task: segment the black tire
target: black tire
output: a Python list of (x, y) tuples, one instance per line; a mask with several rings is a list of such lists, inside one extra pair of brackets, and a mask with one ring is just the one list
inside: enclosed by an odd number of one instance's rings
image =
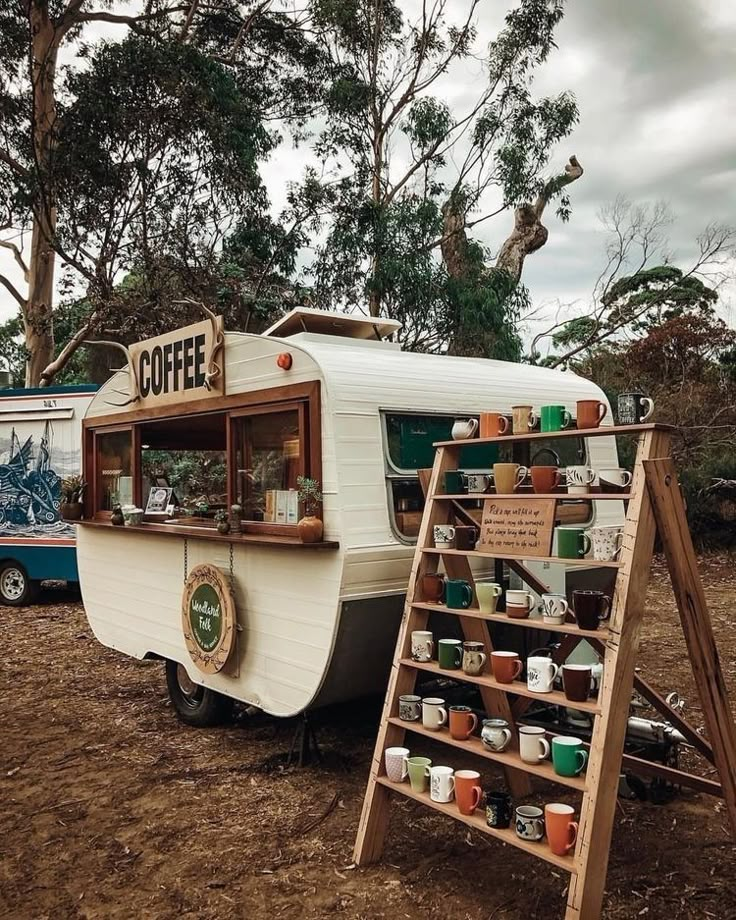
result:
[(176, 661), (167, 660), (165, 664), (166, 670), (166, 679), (169, 696), (179, 719), (186, 724), (197, 727), (209, 727), (222, 724), (232, 717), (233, 700), (204, 687), (194, 684), (188, 677), (185, 668)]
[(12, 560), (0, 564), (0, 604), (9, 606), (20, 607), (30, 605), (37, 599), (40, 589), (40, 583), (29, 579), (26, 571), (20, 563)]

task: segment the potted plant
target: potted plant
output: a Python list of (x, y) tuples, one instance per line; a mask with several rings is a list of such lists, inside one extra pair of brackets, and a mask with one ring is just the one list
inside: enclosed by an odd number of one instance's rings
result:
[(217, 532), (224, 535), (230, 532), (230, 525), (228, 513), (225, 509), (216, 510), (214, 517), (216, 524)]
[(310, 477), (298, 476), (297, 480), (299, 501), (304, 504), (304, 515), (297, 524), (299, 534), (302, 542), (311, 543), (321, 541), (323, 534), (323, 523), (316, 513), (323, 497), (318, 482)]
[(63, 519), (69, 521), (76, 521), (81, 520), (83, 513), (83, 504), (82, 502), (86, 484), (80, 475), (66, 477), (62, 480), (61, 487), (61, 493), (60, 514)]

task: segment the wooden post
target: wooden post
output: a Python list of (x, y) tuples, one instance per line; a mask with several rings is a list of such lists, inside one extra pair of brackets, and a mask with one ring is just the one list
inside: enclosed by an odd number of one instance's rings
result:
[(668, 458), (644, 461), (647, 485), (666, 558), (694, 675), (701, 701), (708, 735), (711, 742), (714, 763), (718, 771), (733, 835), (736, 839), (736, 731), (704, 592), (697, 566), (697, 561), (688, 526), (684, 502), (672, 460)]

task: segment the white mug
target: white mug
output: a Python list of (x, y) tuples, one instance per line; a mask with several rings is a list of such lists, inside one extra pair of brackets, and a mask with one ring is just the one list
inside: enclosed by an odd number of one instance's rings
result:
[(632, 475), (630, 471), (620, 468), (601, 468), (598, 472), (600, 482), (610, 484), (622, 489), (628, 487), (632, 480)]
[(407, 760), (410, 754), (409, 749), (401, 747), (390, 747), (385, 750), (385, 761), (387, 777), (392, 782), (403, 782), (406, 778), (408, 774), (408, 769)]
[(594, 527), (584, 531), (590, 540), (594, 560), (601, 561), (611, 561), (616, 559), (621, 551), (623, 540), (623, 531), (621, 527), (617, 526), (611, 526), (607, 527)]
[(512, 733), (508, 726), (508, 722), (502, 719), (484, 719), (481, 735), (481, 740), (484, 747), (489, 750), (495, 752), (501, 752), (505, 750), (512, 738)]
[(569, 609), (569, 605), (565, 596), (558, 594), (547, 593), (542, 595), (540, 607), (542, 611), (544, 624), (550, 624), (559, 625), (564, 623)]
[(537, 763), (549, 757), (550, 751), (550, 746), (545, 737), (545, 729), (537, 726), (521, 726), (519, 729), (519, 736), (520, 756), (523, 761), (529, 763)]
[(452, 548), (455, 538), (455, 526), (448, 524), (439, 524), (433, 526), (433, 532), (435, 547), (440, 548)]
[(433, 731), (439, 731), (447, 722), (447, 713), (444, 699), (427, 697), (422, 702), (422, 723), (424, 728)]
[(567, 487), (569, 494), (587, 494), (590, 490), (590, 486), (593, 482), (596, 474), (594, 470), (584, 465), (575, 465), (566, 467)]
[(411, 656), (413, 660), (426, 662), (432, 660), (434, 652), (434, 644), (432, 631), (413, 631), (411, 634)]
[(454, 797), (454, 790), (455, 784), (454, 775), (454, 771), (451, 767), (445, 766), (432, 766), (430, 769), (430, 797), (432, 801), (444, 803), (450, 802)]
[(528, 618), (536, 603), (534, 596), (531, 592), (524, 590), (507, 590), (506, 595), (506, 615), (512, 618)]
[(454, 440), (461, 440), (473, 438), (478, 429), (479, 421), (475, 418), (465, 420), (459, 419), (454, 422), (451, 432), (451, 435)]
[(553, 691), (553, 683), (559, 672), (559, 668), (549, 657), (543, 656), (532, 656), (527, 659), (527, 686), (530, 691), (538, 693), (547, 693)]
[(476, 582), (476, 594), (481, 612), (487, 614), (496, 614), (497, 599), (502, 595), (502, 588), (499, 584), (490, 582)]

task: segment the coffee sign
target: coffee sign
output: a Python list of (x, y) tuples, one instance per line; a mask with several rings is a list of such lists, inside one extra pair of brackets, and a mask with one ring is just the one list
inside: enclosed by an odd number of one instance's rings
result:
[(211, 674), (219, 672), (225, 665), (235, 644), (236, 628), (235, 606), (231, 588), (221, 570), (210, 564), (202, 564), (193, 568), (186, 579), (182, 603), (182, 626), (186, 646), (193, 661), (203, 673)]
[(481, 534), (476, 548), (480, 551), (515, 556), (521, 559), (538, 556), (549, 556), (551, 552), (556, 503), (555, 499), (543, 500), (522, 498), (509, 500), (496, 500), (489, 498), (484, 503), (481, 522)]

